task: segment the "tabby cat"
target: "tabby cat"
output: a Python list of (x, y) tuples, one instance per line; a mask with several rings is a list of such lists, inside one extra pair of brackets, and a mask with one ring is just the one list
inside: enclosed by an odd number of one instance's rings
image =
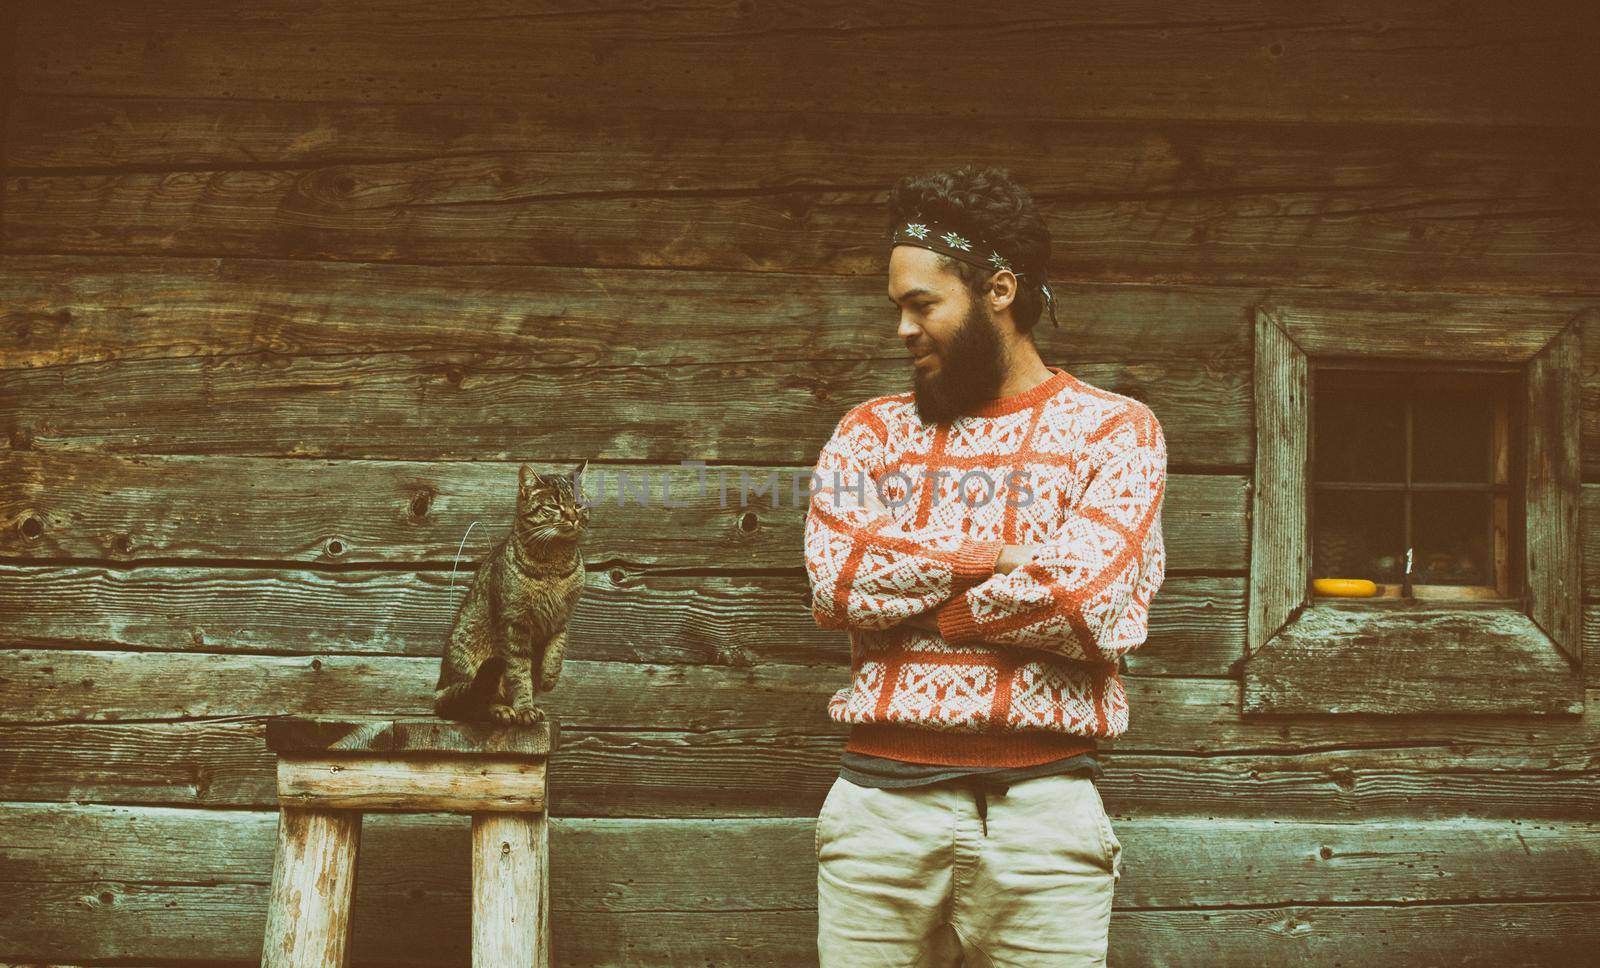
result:
[(556, 685), (567, 643), (567, 624), (582, 591), (586, 573), (579, 543), (587, 530), (590, 510), (574, 487), (587, 464), (585, 460), (569, 477), (537, 474), (524, 464), (520, 468), (516, 513), (509, 535), (496, 544), (481, 562), (458, 611), (443, 655), (433, 706), (439, 717), (529, 725), (545, 719), (544, 710), (534, 705), (535, 692), (547, 692)]

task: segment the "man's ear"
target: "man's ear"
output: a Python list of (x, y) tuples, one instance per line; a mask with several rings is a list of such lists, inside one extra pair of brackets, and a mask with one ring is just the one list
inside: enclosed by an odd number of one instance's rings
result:
[(999, 270), (993, 276), (987, 291), (993, 301), (1000, 304), (995, 307), (997, 311), (1003, 310), (1014, 303), (1018, 290), (1018, 283), (1015, 275), (1010, 270)]

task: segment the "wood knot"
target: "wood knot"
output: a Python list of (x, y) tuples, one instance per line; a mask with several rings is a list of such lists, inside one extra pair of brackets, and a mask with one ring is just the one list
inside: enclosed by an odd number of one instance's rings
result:
[(346, 547), (340, 539), (334, 538), (328, 540), (325, 546), (326, 553), (331, 557), (338, 557), (345, 553)]
[(431, 508), (432, 493), (424, 490), (413, 495), (410, 504), (410, 514), (415, 521), (425, 518)]
[(29, 515), (20, 522), (19, 529), (26, 540), (33, 540), (39, 538), (44, 530), (42, 521), (37, 516)]
[(803, 221), (812, 207), (812, 198), (808, 195), (797, 193), (792, 193), (778, 198), (777, 207), (778, 211), (793, 221)]
[(747, 512), (739, 518), (739, 526), (740, 530), (746, 533), (752, 533), (757, 530), (759, 523), (757, 516), (754, 512)]

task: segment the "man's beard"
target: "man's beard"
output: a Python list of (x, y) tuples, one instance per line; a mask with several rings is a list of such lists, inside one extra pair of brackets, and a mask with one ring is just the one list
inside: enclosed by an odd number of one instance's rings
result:
[(940, 348), (938, 356), (939, 369), (936, 374), (926, 374), (920, 369), (914, 370), (914, 400), (920, 419), (929, 424), (946, 422), (996, 398), (1005, 374), (1005, 354), (998, 332), (978, 298), (971, 298), (968, 312), (960, 328), (948, 344)]

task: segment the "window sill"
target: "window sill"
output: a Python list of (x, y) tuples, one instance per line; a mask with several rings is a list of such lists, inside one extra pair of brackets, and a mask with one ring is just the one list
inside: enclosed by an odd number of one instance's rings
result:
[(1242, 714), (1407, 714), (1430, 713), (1582, 715), (1583, 707), (1582, 675), (1531, 617), (1516, 609), (1464, 603), (1319, 601), (1304, 607), (1243, 664)]

